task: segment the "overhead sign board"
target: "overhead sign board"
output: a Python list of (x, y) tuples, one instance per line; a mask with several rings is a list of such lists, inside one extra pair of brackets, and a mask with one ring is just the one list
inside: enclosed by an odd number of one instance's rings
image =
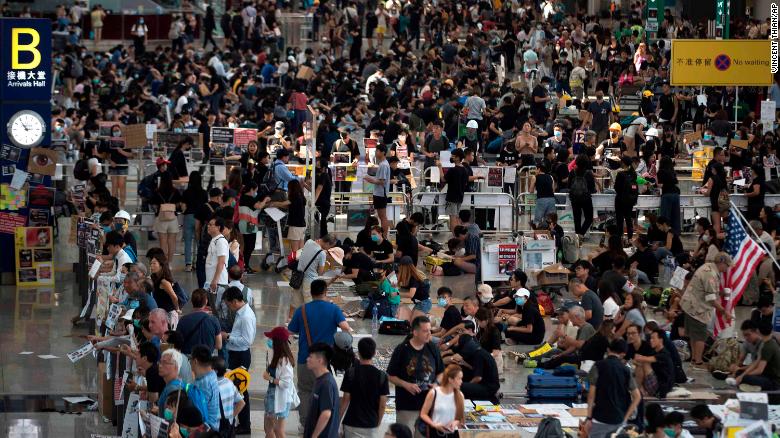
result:
[(770, 86), (773, 82), (770, 63), (770, 40), (672, 40), (671, 49), (671, 61), (670, 76), (671, 84), (677, 86)]

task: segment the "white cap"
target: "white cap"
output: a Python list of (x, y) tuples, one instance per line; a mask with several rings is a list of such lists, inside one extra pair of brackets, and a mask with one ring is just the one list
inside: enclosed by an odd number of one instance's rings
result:
[(491, 286), (487, 284), (480, 284), (477, 288), (477, 292), (478, 292), (480, 296), (487, 298), (493, 298), (493, 294)]
[(614, 300), (607, 300), (604, 304), (603, 309), (604, 317), (610, 319), (614, 319), (618, 313), (620, 308)]
[(520, 288), (515, 292), (513, 296), (516, 297), (526, 297), (526, 298), (530, 297), (530, 292), (528, 289), (524, 288)]
[(649, 128), (645, 134), (648, 137), (655, 137), (655, 138), (659, 137), (659, 132), (657, 128)]
[(281, 121), (277, 121), (275, 124), (275, 129), (278, 130), (283, 129), (284, 127), (284, 122)]
[(476, 129), (478, 128), (478, 123), (474, 120), (470, 120), (467, 124), (466, 126), (467, 128)]
[(114, 219), (123, 219), (129, 221), (131, 220), (131, 217), (127, 211), (123, 210), (120, 210), (115, 214)]

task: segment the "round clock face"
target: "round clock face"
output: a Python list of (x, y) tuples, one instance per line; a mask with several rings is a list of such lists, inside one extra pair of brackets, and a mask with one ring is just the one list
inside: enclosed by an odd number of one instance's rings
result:
[(40, 115), (35, 112), (27, 110), (22, 110), (13, 115), (8, 122), (7, 130), (9, 138), (16, 146), (27, 148), (37, 146), (43, 140), (46, 127), (44, 122)]

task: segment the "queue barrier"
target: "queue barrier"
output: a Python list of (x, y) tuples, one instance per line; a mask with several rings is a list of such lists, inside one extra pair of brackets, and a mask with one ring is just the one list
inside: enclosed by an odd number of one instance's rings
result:
[[(698, 216), (709, 218), (711, 211), (711, 204), (708, 196), (696, 195), (680, 195), (681, 220), (688, 220)], [(559, 223), (566, 231), (573, 231), (573, 216), (568, 193), (555, 193), (556, 201), (556, 207), (558, 211)], [(598, 193), (591, 195), (595, 220), (599, 212), (614, 212), (616, 193)], [(522, 216), (532, 217), (536, 197), (536, 193), (522, 193), (515, 202)], [(661, 197), (656, 195), (639, 195), (637, 202), (634, 210), (655, 210), (660, 209)], [(730, 198), (735, 207), (742, 209), (746, 208), (748, 199), (744, 194), (731, 194)], [(765, 199), (765, 205), (772, 206), (780, 203), (780, 194), (766, 194)], [(518, 220), (518, 231), (531, 232), (530, 226), (523, 228), (520, 224), (523, 220)]]
[[(482, 233), (491, 234), (513, 232), (517, 231), (517, 216), (515, 212), (515, 199), (509, 193), (498, 193), (466, 192), (460, 209), (474, 209), (472, 217), (475, 217), (477, 213), (483, 213), (488, 216), (492, 213), (492, 219), (493, 229), (484, 229)], [(432, 213), (435, 206), (438, 214), (435, 219), (438, 223), (438, 217), (445, 214), (446, 198), (446, 192), (420, 192), (413, 195), (413, 207), (415, 211), (427, 210)], [(427, 230), (420, 230), (421, 233)]]

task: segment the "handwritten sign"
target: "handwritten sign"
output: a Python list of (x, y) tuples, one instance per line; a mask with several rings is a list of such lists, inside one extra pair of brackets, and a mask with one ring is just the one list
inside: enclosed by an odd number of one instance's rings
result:
[(114, 302), (110, 307), (107, 318), (105, 322), (107, 329), (113, 330), (116, 324), (116, 322), (123, 308)]
[(684, 288), (684, 281), (686, 276), (690, 272), (678, 266), (675, 270), (672, 277), (669, 282), (670, 285), (675, 288), (680, 290)]

